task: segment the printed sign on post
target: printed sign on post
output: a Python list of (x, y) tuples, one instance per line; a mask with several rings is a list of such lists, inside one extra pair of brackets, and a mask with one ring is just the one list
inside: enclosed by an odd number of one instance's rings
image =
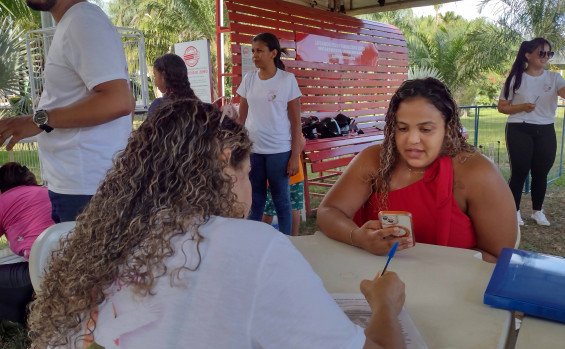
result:
[(359, 42), (310, 34), (300, 33), (296, 33), (296, 59), (304, 61), (353, 65), (376, 66), (378, 65), (379, 52), (376, 44), (363, 42)]
[(209, 44), (209, 40), (204, 39), (200, 40), (174, 44), (175, 53), (183, 59), (187, 67), (188, 78), (192, 89), (198, 98), (205, 102), (210, 103), (212, 102), (213, 91), (211, 62)]
[(253, 63), (252, 58), (252, 53), (251, 46), (247, 45), (239, 45), (241, 46), (242, 66), (242, 77), (246, 75), (248, 72), (256, 70), (255, 64)]

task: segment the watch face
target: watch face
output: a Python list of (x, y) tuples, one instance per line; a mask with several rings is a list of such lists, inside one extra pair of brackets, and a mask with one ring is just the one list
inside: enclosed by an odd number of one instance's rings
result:
[(38, 125), (46, 124), (48, 120), (48, 116), (45, 110), (39, 110), (34, 114), (33, 121)]

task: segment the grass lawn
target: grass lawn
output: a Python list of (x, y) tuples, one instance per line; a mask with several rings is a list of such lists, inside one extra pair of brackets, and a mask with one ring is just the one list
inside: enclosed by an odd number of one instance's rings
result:
[[(506, 148), (505, 133), (505, 128), (507, 119), (507, 115), (499, 113), (495, 107), (480, 107), (479, 111), (478, 126), (478, 137), (475, 133), (475, 108), (467, 110), (468, 116), (462, 116), (461, 120), (464, 127), (466, 127), (470, 136), (468, 141), (472, 144), (476, 145), (479, 150), (497, 164), (501, 172), (506, 179), (509, 177), (510, 169)], [(554, 165), (549, 174), (549, 180), (553, 180), (559, 176), (559, 164), (561, 159), (562, 151), (561, 147), (563, 134), (563, 113), (565, 108), (561, 107), (557, 111), (555, 121), (555, 128), (557, 139), (557, 152)]]

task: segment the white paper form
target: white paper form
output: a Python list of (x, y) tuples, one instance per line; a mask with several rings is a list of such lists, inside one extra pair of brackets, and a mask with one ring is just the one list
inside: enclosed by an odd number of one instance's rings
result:
[[(364, 296), (361, 294), (344, 294), (334, 293), (332, 296), (340, 307), (353, 323), (363, 328), (366, 328), (372, 314), (370, 307)], [(405, 339), (407, 349), (429, 349), (409, 314), (404, 307), (403, 307), (398, 317), (400, 324), (402, 333)]]

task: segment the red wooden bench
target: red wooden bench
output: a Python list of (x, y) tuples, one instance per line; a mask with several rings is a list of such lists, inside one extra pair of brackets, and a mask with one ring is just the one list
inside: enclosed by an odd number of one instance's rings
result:
[[(400, 30), (391, 25), (360, 19), (342, 14), (320, 10), (280, 0), (225, 0), (229, 24), (232, 60), (231, 75), (233, 96), (242, 79), (242, 66), (241, 45), (248, 45), (255, 35), (264, 32), (271, 32), (279, 38), (281, 46), (289, 50), (288, 55), (283, 57), (286, 70), (295, 74), (303, 96), (301, 100), (301, 112), (303, 116), (333, 117), (340, 113), (355, 119), (357, 126), (364, 131), (364, 135), (357, 135), (307, 141), (303, 154), (305, 173), (309, 164), (311, 172), (319, 175), (305, 179), (305, 205), (308, 216), (311, 212), (310, 195), (321, 195), (310, 192), (311, 186), (330, 187), (354, 155), (365, 148), (382, 140), (382, 132), (373, 126), (383, 120), (392, 94), (407, 77), (408, 59), (406, 44)], [(355, 45), (374, 44), (378, 50), (378, 64), (372, 65), (304, 61), (297, 57), (297, 42), (304, 34), (314, 35)]]

